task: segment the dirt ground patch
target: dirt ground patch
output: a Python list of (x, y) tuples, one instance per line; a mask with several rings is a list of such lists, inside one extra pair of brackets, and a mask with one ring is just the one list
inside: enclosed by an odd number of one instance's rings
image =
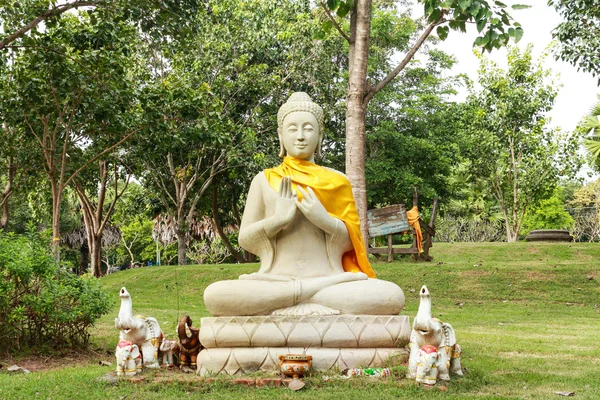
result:
[(79, 366), (91, 363), (99, 363), (103, 360), (114, 364), (114, 356), (106, 355), (90, 350), (84, 350), (79, 352), (73, 351), (65, 354), (57, 355), (34, 355), (18, 358), (7, 357), (0, 359), (1, 370), (4, 370), (13, 365), (17, 365), (30, 371), (35, 372), (58, 369)]
[(556, 275), (552, 272), (531, 270), (533, 271), (524, 271), (524, 274), (527, 280), (538, 281), (548, 281), (556, 279)]
[(488, 276), (492, 275), (492, 272), (485, 270), (466, 270), (468, 271), (463, 271), (459, 274), (464, 277), (481, 277)]

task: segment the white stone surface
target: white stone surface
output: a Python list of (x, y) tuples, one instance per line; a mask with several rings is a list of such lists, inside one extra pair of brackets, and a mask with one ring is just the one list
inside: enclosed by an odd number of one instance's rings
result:
[(410, 325), (408, 316), (395, 316), (385, 315), (381, 316), (365, 315), (335, 315), (331, 316), (241, 316), (201, 318), (200, 341), (205, 348), (243, 347), (306, 347), (359, 348), (380, 348), (405, 346), (408, 342), (410, 337)]
[(288, 347), (235, 347), (233, 348), (207, 348), (200, 352), (198, 358), (198, 374), (202, 376), (221, 373), (225, 373), (229, 375), (241, 375), (258, 371), (267, 372), (279, 371), (279, 355), (288, 354), (307, 354), (312, 356), (312, 369), (316, 371), (342, 370), (348, 368), (356, 368), (379, 367), (402, 364), (408, 357), (408, 351), (404, 348), (316, 348)]

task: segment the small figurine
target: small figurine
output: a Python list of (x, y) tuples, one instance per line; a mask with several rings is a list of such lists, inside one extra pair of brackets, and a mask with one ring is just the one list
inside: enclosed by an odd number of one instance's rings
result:
[(177, 343), (177, 341), (164, 339), (160, 346), (160, 350), (162, 354), (162, 358), (163, 366), (167, 367), (173, 364), (175, 364), (174, 355), (176, 356), (179, 352), (179, 346)]
[(419, 375), (418, 370), (418, 363), (424, 358), (423, 349), (428, 346), (432, 346), (436, 351), (438, 359), (436, 363), (437, 369), (437, 378), (443, 380), (450, 380), (450, 372), (459, 376), (463, 376), (460, 358), (462, 349), (456, 342), (456, 337), (453, 327), (448, 323), (443, 323), (438, 319), (431, 316), (431, 296), (425, 284), (420, 291), (420, 303), (417, 315), (414, 320), (410, 341), (409, 371), (407, 377), (414, 379)]
[(142, 365), (142, 357), (137, 345), (127, 340), (121, 340), (118, 344), (115, 352), (117, 363), (116, 374), (119, 376), (125, 375), (126, 376), (134, 376), (136, 373), (141, 371)]
[(436, 383), (438, 372), (438, 364), (439, 360), (437, 348), (431, 345), (427, 345), (422, 347), (419, 353), (419, 357), (417, 363), (416, 380), (417, 382), (432, 385)]
[(126, 288), (123, 286), (120, 292), (121, 304), (120, 310), (118, 316), (115, 320), (115, 327), (120, 330), (120, 340), (128, 340), (137, 345), (141, 351), (143, 359), (143, 366), (149, 368), (159, 368), (158, 357), (158, 351), (163, 335), (157, 320), (151, 317), (145, 318), (138, 315), (134, 316), (132, 310), (132, 300)]
[(203, 348), (199, 340), (199, 328), (192, 327), (192, 319), (187, 315), (183, 315), (180, 320), (177, 330), (179, 339), (180, 357), (180, 362), (181, 368), (191, 367), (192, 369), (196, 369), (197, 365), (197, 356), (201, 349)]

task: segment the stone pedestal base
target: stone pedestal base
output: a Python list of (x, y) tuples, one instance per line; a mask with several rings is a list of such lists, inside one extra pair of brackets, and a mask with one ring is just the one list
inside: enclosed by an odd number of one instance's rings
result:
[(411, 330), (408, 317), (399, 315), (342, 315), (320, 316), (245, 316), (211, 317), (201, 319), (200, 340), (203, 346), (207, 348), (240, 347), (296, 347), (359, 348), (389, 348), (406, 346), (409, 342)]
[(198, 374), (205, 375), (215, 373), (226, 373), (230, 375), (243, 374), (259, 371), (268, 372), (278, 371), (279, 355), (288, 354), (308, 354), (312, 356), (313, 370), (325, 371), (364, 367), (377, 367), (401, 364), (409, 357), (404, 347), (408, 344), (411, 330), (408, 317), (397, 315), (337, 315), (317, 316), (238, 316), (202, 318), (199, 336), (204, 349), (198, 354)]
[(202, 376), (220, 373), (231, 375), (241, 375), (259, 371), (264, 372), (279, 372), (279, 355), (288, 354), (301, 354), (305, 352), (312, 356), (312, 369), (318, 371), (339, 371), (350, 368), (382, 367), (404, 363), (408, 358), (408, 351), (404, 348), (312, 348), (276, 347), (239, 347), (235, 348), (208, 348), (201, 351), (198, 356), (198, 374)]

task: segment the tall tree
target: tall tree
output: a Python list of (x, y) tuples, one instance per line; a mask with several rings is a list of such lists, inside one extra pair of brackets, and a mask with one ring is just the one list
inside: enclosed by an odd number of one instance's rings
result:
[[(483, 0), (419, 0), (424, 6), (426, 25), (420, 26), (421, 30), (418, 36), (405, 52), (404, 58), (384, 76), (370, 76), (368, 66), (371, 44), (371, 23), (374, 10), (386, 9), (393, 13), (397, 6), (394, 1), (350, 0), (329, 0), (320, 2), (329, 21), (323, 25), (326, 30), (335, 28), (348, 42), (348, 62), (349, 68), (348, 89), (346, 99), (346, 173), (353, 187), (354, 196), (361, 221), (361, 227), (364, 240), (368, 238), (366, 218), (367, 206), (365, 167), (366, 110), (372, 98), (392, 81), (408, 64), (435, 29), (441, 41), (447, 37), (450, 30), (466, 32), (466, 23), (475, 23), (480, 35), (473, 44), (488, 51), (506, 45), (511, 37), (518, 42), (524, 33), (519, 23), (514, 23), (506, 10), (507, 6), (498, 0), (493, 3)], [(339, 21), (349, 16), (349, 29), (345, 30), (346, 23)], [(390, 48), (390, 54), (404, 49)], [(516, 5), (512, 8), (523, 8), (527, 6)]]
[(558, 12), (563, 20), (553, 31), (553, 37), (559, 41), (560, 45), (558, 49), (557, 56), (561, 60), (569, 62), (583, 71), (589, 72), (598, 77), (600, 84), (600, 57), (598, 51), (600, 47), (600, 5), (597, 0), (572, 0), (566, 1), (548, 0), (548, 5), (553, 6)]
[(517, 47), (509, 48), (507, 70), (503, 70), (490, 60), (482, 57), (478, 80), (482, 90), (469, 96), (467, 105), (471, 110), (464, 115), (469, 119), (464, 122), (471, 143), (468, 157), (471, 161), (473, 174), (488, 183), (503, 215), (508, 242), (517, 241), (526, 211), (541, 200), (550, 197), (561, 176), (572, 177), (578, 170), (582, 162), (577, 154), (578, 136), (574, 134), (561, 134), (560, 130), (549, 126), (548, 114), (552, 109), (558, 86), (550, 70), (544, 69), (542, 60), (537, 63), (532, 60), (532, 46), (521, 53)]
[[(58, 257), (58, 243), (60, 236), (60, 208), (64, 190), (81, 172), (86, 166), (112, 151), (136, 133), (135, 72), (136, 61), (134, 57), (136, 30), (125, 22), (101, 21), (91, 22), (85, 14), (75, 15), (65, 15), (53, 26), (49, 26), (45, 35), (25, 40), (22, 45), (9, 49), (15, 53), (14, 62), (8, 66), (15, 81), (15, 89), (10, 99), (10, 115), (8, 125), (25, 131), (36, 144), (42, 158), (37, 162), (43, 169), (51, 186), (52, 198), (52, 225), (54, 249)], [(96, 154), (89, 154), (86, 148), (97, 148)]]
[[(104, 159), (97, 162), (98, 172), (97, 179), (87, 179), (88, 185), (84, 185), (80, 179), (74, 179), (74, 185), (81, 207), (85, 228), (90, 256), (90, 269), (95, 277), (99, 277), (103, 275), (101, 266), (102, 260), (102, 238), (115, 206), (120, 197), (122, 197), (129, 183), (131, 177), (118, 163), (114, 162), (110, 163)], [(119, 185), (121, 177), (123, 185)], [(112, 183), (112, 191), (110, 186)], [(87, 188), (84, 186), (92, 186)]]

